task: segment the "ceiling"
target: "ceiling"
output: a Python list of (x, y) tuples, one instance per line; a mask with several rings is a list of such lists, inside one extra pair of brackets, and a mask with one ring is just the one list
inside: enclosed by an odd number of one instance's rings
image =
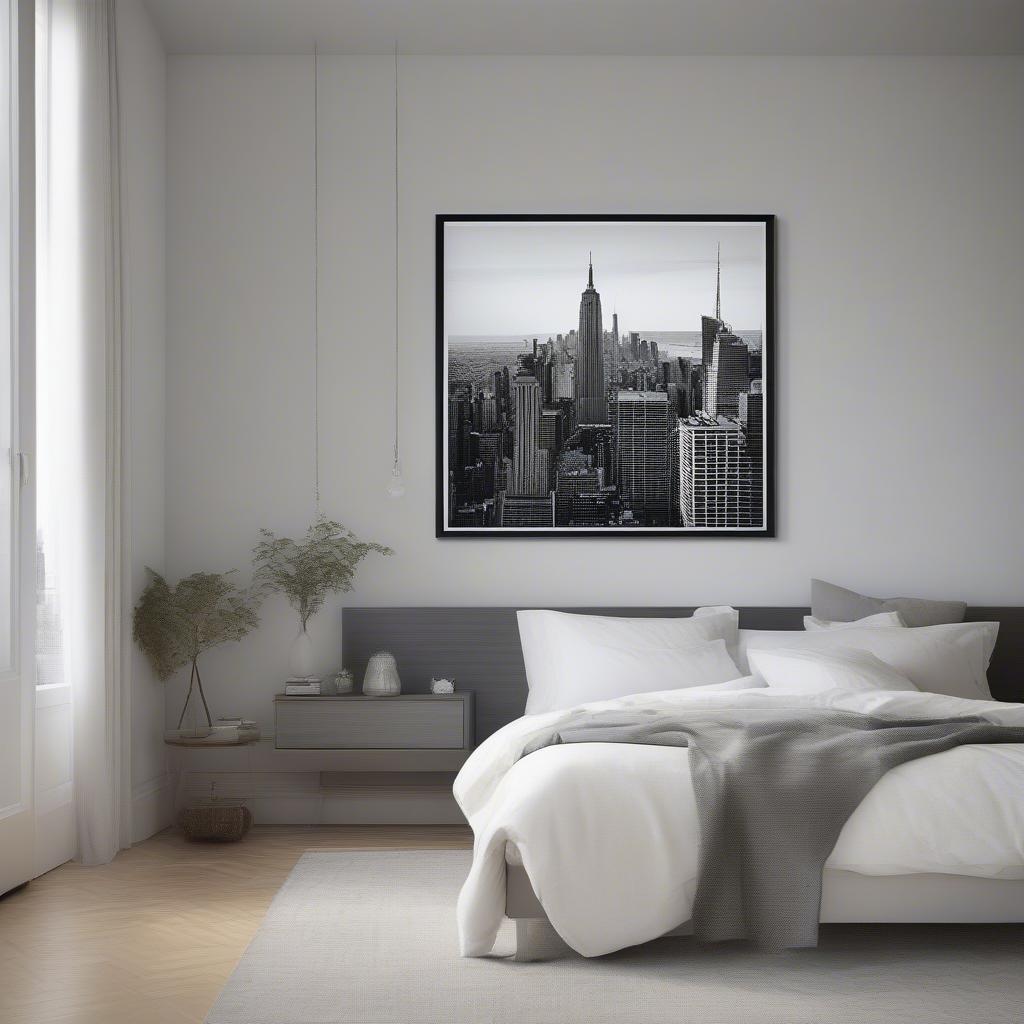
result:
[(403, 53), (438, 54), (810, 55), (907, 54), (1024, 54), (1024, 0), (145, 0), (171, 53), (300, 53), (312, 51), (314, 40), (322, 52), (358, 54), (389, 53), (396, 41)]

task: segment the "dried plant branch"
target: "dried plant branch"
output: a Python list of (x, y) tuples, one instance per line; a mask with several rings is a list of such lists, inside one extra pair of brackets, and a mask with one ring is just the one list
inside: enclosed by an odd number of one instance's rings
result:
[(208, 723), (212, 724), (197, 662), (203, 652), (222, 643), (240, 640), (258, 625), (255, 593), (238, 589), (228, 577), (232, 574), (196, 573), (183, 579), (173, 588), (159, 573), (147, 568), (149, 581), (135, 608), (133, 622), (133, 634), (160, 679), (166, 680), (182, 667), (191, 665), (189, 692), (185, 704), (186, 708), (194, 686), (198, 687)]
[(280, 593), (285, 595), (299, 616), (302, 628), (306, 628), (309, 619), (318, 612), (328, 594), (351, 591), (359, 564), (371, 551), (386, 556), (393, 554), (391, 548), (372, 542), (362, 542), (349, 530), (337, 522), (320, 515), (312, 524), (300, 542), (288, 537), (278, 537), (268, 530), (260, 530), (262, 539), (253, 550), (254, 586), (259, 594)]

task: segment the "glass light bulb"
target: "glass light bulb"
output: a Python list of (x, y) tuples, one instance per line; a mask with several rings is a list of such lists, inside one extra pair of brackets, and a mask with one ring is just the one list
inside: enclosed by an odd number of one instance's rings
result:
[(399, 498), (403, 496), (405, 492), (405, 487), (400, 468), (400, 463), (396, 460), (393, 466), (391, 477), (388, 485), (387, 494), (393, 498)]

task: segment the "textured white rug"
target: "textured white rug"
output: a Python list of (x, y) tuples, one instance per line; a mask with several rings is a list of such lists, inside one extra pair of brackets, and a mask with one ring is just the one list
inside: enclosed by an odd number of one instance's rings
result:
[(467, 960), (456, 956), (455, 899), (469, 865), (469, 852), (362, 851), (305, 853), (275, 899), (266, 918), (208, 1017), (208, 1024), (441, 1024), (620, 1024), (627, 1021), (673, 1024), (806, 1024), (1015, 1024), (1024, 1018), (1023, 926), (827, 926), (819, 949), (765, 955), (736, 945), (700, 946), (688, 938), (665, 939), (600, 959), (569, 958), (547, 963), (512, 963), (512, 930), (507, 923), (492, 958)]

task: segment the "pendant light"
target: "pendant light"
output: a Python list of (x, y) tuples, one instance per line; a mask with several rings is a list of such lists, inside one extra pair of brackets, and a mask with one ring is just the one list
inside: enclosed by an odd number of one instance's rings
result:
[(399, 437), (400, 408), (399, 379), (399, 78), (398, 47), (397, 40), (394, 47), (394, 216), (395, 238), (394, 251), (395, 255), (394, 276), (394, 317), (395, 333), (394, 356), (394, 437), (392, 470), (387, 492), (393, 498), (399, 498), (406, 492), (400, 466)]
[(313, 294), (313, 385), (314, 453), (314, 503), (315, 517), (320, 517), (320, 457), (319, 434), (319, 156), (318, 147), (319, 137), (318, 92), (319, 81), (318, 70), (318, 48), (314, 43), (313, 78), (313, 103), (314, 109), (313, 156), (313, 243), (314, 269)]

